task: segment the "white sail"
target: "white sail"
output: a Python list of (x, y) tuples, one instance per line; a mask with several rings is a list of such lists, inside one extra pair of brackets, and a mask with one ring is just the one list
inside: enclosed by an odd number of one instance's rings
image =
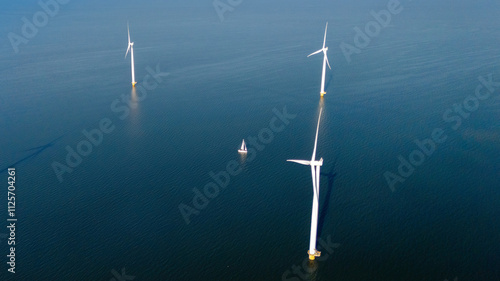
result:
[(241, 152), (246, 152), (247, 150), (247, 148), (244, 140), (243, 139), (240, 150), (238, 151)]

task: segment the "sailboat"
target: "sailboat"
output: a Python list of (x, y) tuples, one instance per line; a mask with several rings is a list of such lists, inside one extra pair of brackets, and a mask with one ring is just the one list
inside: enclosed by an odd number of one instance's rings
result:
[(240, 153), (247, 153), (247, 149), (244, 139), (243, 140), (241, 146), (241, 148), (237, 151)]

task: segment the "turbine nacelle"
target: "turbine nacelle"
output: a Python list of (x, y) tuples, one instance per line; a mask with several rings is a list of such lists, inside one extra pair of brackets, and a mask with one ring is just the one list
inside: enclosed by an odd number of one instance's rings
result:
[(130, 51), (134, 44), (134, 42), (129, 42), (125, 57), (126, 59), (127, 56), (129, 51)]
[(318, 161), (311, 161), (311, 164), (309, 165), (314, 166), (322, 166), (323, 164), (323, 158), (322, 158)]

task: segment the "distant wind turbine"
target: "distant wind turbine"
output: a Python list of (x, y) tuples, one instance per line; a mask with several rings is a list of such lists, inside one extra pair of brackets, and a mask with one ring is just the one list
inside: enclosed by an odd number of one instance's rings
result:
[(130, 39), (129, 25), (127, 21), (128, 40), (128, 46), (127, 51), (125, 57), (126, 58), (128, 54), (128, 53), (130, 49), (131, 57), (131, 69), (132, 81), (132, 85), (134, 88), (137, 82), (135, 80), (134, 60), (134, 53), (133, 48), (134, 42), (131, 42)]
[(324, 88), (325, 84), (325, 80), (326, 64), (328, 64), (328, 67), (331, 69), (327, 56), (328, 47), (325, 47), (326, 41), (326, 37), (327, 33), (328, 21), (326, 24), (324, 39), (323, 45), (322, 49), (319, 50), (307, 56), (309, 57), (318, 53), (323, 52), (324, 55), (322, 72), (321, 91), (320, 93), (322, 97), (326, 93)]
[(320, 182), (320, 168), (323, 163), (323, 157), (318, 161), (315, 160), (316, 156), (316, 152), (318, 136), (319, 127), (322, 110), (320, 108), (316, 133), (314, 148), (311, 160), (310, 161), (304, 160), (286, 160), (288, 161), (311, 166), (312, 179), (313, 187), (313, 201), (311, 222), (310, 243), (308, 252), (310, 261), (321, 255), (321, 252), (316, 250), (317, 227), (318, 223), (319, 192)]

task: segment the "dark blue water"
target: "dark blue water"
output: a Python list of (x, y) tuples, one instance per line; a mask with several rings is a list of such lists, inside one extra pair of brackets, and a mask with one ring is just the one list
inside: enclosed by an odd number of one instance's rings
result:
[[(329, 2), (319, 1), (242, 2), (220, 20), (210, 0), (193, 3), (156, 1), (124, 2), (70, 1), (15, 53), (8, 37), (9, 31), (21, 35), (22, 17), (30, 18), (41, 9), (34, 0), (8, 4), (0, 13), (1, 44), (0, 67), (0, 169), (6, 183), (6, 167), (16, 167), (17, 177), (16, 275), (7, 272), (8, 245), (2, 238), (2, 280), (113, 280), (215, 280), (454, 280), (500, 280), (500, 122), (500, 87), (476, 104), (465, 118), (454, 111), (454, 104), (462, 104), (481, 84), (479, 76), (500, 82), (500, 5), (493, 1), (457, 2), (401, 1), (402, 10), (348, 62), (339, 45), (343, 42), (354, 45), (355, 27), (363, 28), (373, 19), (369, 12), (387, 9), (388, 1)], [(289, 159), (308, 159), (312, 152), (319, 108), (324, 108), (319, 131), (317, 158), (323, 157), (318, 238), (323, 257), (313, 263), (305, 263), (309, 241), (312, 189), (309, 168), (285, 162)], [(390, 188), (383, 174), (388, 171), (398, 176), (399, 155), (408, 160), (418, 141), (429, 139), (437, 127), (448, 137), (406, 178)], [(214, 181), (209, 174), (224, 171), (230, 162), (242, 170), (186, 222), (179, 209), (180, 204), (193, 207), (194, 191)], [(67, 147), (75, 150), (86, 138), (82, 132), (98, 129), (103, 119), (113, 128), (60, 182), (52, 166), (55, 161), (66, 165)], [(236, 152), (243, 138), (257, 137), (284, 108), (293, 118), (263, 143), (248, 146), (255, 151), (243, 158)], [(134, 44), (136, 77), (139, 86), (153, 69), (165, 73), (150, 90), (130, 89), (130, 58), (124, 59), (127, 44), (126, 23), (128, 19)], [(305, 57), (321, 47), (325, 22), (329, 22), (327, 42), (332, 70), (327, 70), (327, 95), (320, 99), (321, 56)], [(448, 109), (453, 111), (453, 121), (442, 118)], [(0, 199), (1, 210), (6, 210), (7, 197)]]

